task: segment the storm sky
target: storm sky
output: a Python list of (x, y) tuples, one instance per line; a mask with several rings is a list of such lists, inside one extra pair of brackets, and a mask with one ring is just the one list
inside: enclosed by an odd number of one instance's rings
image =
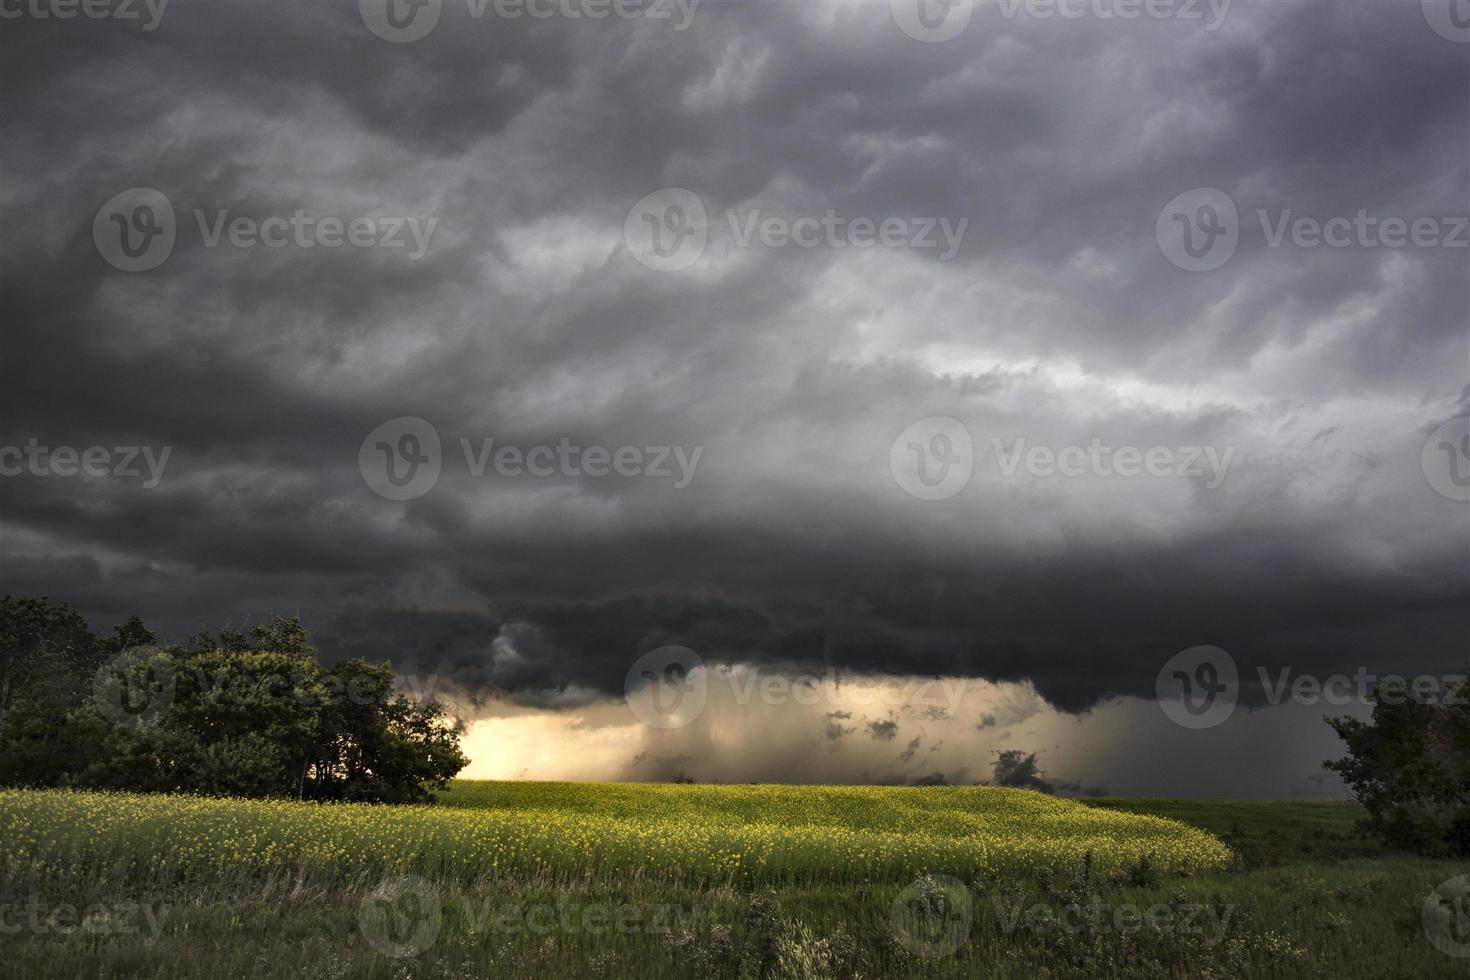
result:
[[(102, 630), (137, 611), (165, 637), (300, 612), (325, 657), (380, 658), (454, 699), (469, 727), (473, 774), (515, 777), (978, 781), (1004, 748), (1033, 750), (1064, 791), (1310, 795), (1335, 745), (1320, 716), (1363, 706), (1271, 705), (1262, 677), (1465, 670), (1470, 575), (1470, 46), (1448, 0), (1192, 2), (1091, 0), (1052, 5), (1005, 0), (764, 0), (516, 3), (175, 0), (60, 19), (53, 0), (0, 0), (0, 448), (0, 591), (68, 600)], [(1229, 651), (1243, 710), (1205, 731), (1174, 725), (1152, 702), (1166, 661), (1200, 644)], [(639, 656), (673, 644), (696, 653), (711, 684), (705, 714), (664, 730), (630, 718), (624, 687)], [(812, 704), (730, 694), (730, 677), (837, 677)], [(852, 700), (866, 684), (912, 691), (928, 677), (963, 681), (965, 698)]]

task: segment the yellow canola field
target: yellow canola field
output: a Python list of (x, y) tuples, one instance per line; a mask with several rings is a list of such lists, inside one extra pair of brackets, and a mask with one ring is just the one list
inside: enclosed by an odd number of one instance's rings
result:
[(435, 806), (395, 806), (62, 791), (0, 790), (0, 877), (13, 881), (39, 877), (83, 877), (166, 883), (236, 875), (310, 874), (335, 879), (405, 873), (468, 881), (530, 875), (583, 880), (614, 879), (634, 874), (709, 883), (903, 881), (920, 874), (1009, 876), (1074, 864), (1089, 854), (1100, 872), (1122, 872), (1146, 859), (1165, 873), (1192, 873), (1222, 867), (1233, 857), (1227, 847), (1208, 833), (1168, 820), (1099, 809), (1029, 791), (981, 787), (723, 786), (459, 782)]

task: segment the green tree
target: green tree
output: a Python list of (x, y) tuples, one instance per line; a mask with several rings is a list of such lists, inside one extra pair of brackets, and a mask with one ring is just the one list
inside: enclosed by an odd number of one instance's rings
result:
[(1032, 789), (1051, 794), (1056, 790), (1040, 770), (1036, 754), (1013, 749), (999, 752), (993, 766), (993, 785), (1006, 787)]
[(459, 736), (439, 702), (415, 702), (395, 692), (392, 667), (351, 660), (324, 667), (299, 619), (277, 617), (248, 631), (227, 628), (214, 635), (199, 632), (186, 646), (154, 647), (155, 636), (135, 615), (103, 641), (91, 635), (81, 617), (64, 605), (5, 597), (0, 612), (0, 784), (61, 785), (134, 790), (396, 802), (426, 801), (468, 762), (459, 748)]
[(459, 749), (459, 734), (448, 722), (438, 701), (415, 702), (393, 691), (393, 673), (387, 664), (375, 666), (360, 660), (340, 662), (324, 673), (323, 682), (331, 694), (323, 708), (321, 733), (308, 769), (306, 794), (319, 798), (397, 802), (423, 801), (430, 798), (429, 788), (440, 788), (469, 761)]
[(1348, 717), (1325, 719), (1347, 745), (1348, 756), (1323, 763), (1325, 768), (1338, 774), (1368, 812), (1363, 829), (1393, 846), (1429, 855), (1470, 855), (1470, 706), (1466, 702), (1467, 688), (1461, 683), (1442, 700), (1402, 685), (1378, 685), (1369, 697), (1373, 704), (1371, 723)]
[(65, 726), (66, 715), (82, 703), (93, 676), (111, 652), (90, 633), (83, 618), (64, 603), (55, 603), (46, 598), (26, 598), (7, 595), (0, 599), (0, 784), (35, 786), (55, 786), (75, 754)]

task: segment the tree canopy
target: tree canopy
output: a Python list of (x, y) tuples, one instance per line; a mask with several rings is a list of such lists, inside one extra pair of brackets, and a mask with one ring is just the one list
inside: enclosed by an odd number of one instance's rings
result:
[(1323, 765), (1339, 774), (1368, 812), (1364, 828), (1390, 845), (1437, 856), (1470, 854), (1470, 700), (1470, 691), (1463, 682), (1450, 688), (1445, 697), (1435, 697), (1416, 691), (1406, 684), (1380, 685), (1373, 691), (1372, 723), (1348, 717), (1326, 719), (1348, 747), (1348, 756)]
[(216, 634), (198, 633), (185, 644), (162, 646), (136, 615), (100, 639), (69, 606), (42, 598), (6, 597), (0, 600), (0, 784), (37, 787), (83, 787), (261, 797), (394, 802), (426, 801), (467, 763), (456, 731), (439, 701), (413, 700), (395, 690), (392, 666), (355, 659), (322, 665), (300, 620), (277, 617), (248, 631), (225, 628)]

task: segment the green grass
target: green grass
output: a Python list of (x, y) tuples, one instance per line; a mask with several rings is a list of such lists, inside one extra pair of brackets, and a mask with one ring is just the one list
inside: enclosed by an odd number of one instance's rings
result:
[[(28, 838), (39, 813), (0, 793), (1, 973), (22, 977), (515, 977), (1002, 977), (1470, 977), (1470, 960), (1447, 957), (1427, 940), (1420, 910), (1432, 888), (1470, 865), (1400, 856), (1356, 836), (1357, 807), (1348, 804), (1108, 799), (1080, 804), (990, 790), (457, 783), (427, 815), (405, 808), (280, 805), (275, 825), (240, 803), (122, 796)], [(1068, 860), (976, 863), (955, 868), (955, 841), (987, 836), (1047, 837), (1060, 841), (1110, 829), (1116, 841), (1150, 840), (1161, 830), (1191, 840), (1194, 827), (1225, 841), (1235, 853), (1229, 867), (1177, 875), (1147, 860), (1106, 862), (1061, 846)], [(588, 861), (573, 848), (560, 858), (474, 875), (444, 856), (463, 846), (455, 828), (615, 826), (645, 822), (655, 837), (684, 826), (688, 835), (643, 852), (628, 846), (622, 860)], [(766, 835), (813, 829), (796, 874), (688, 874), (676, 870), (721, 866), (690, 847), (730, 830), (757, 827)], [(945, 846), (912, 852), (920, 864), (853, 862), (848, 834), (912, 836)], [(67, 903), (94, 913), (89, 930), (57, 931), (28, 925), (26, 903), (39, 893), (52, 909)], [(208, 827), (232, 841), (224, 859), (190, 850)], [(123, 932), (123, 902), (147, 903), (162, 925), (133, 914), (139, 933)], [(289, 851), (274, 834), (310, 826), (312, 846)], [(380, 886), (395, 874), (409, 874), (391, 903)], [(1134, 910), (1155, 922), (1135, 925)]]
[(1122, 812), (1166, 817), (1210, 832), (1234, 850), (1246, 869), (1312, 860), (1325, 861), (1353, 858), (1382, 858), (1392, 853), (1378, 842), (1361, 834), (1356, 825), (1363, 815), (1362, 807), (1350, 802), (1193, 800), (1105, 798), (1087, 801), (1089, 805)]

